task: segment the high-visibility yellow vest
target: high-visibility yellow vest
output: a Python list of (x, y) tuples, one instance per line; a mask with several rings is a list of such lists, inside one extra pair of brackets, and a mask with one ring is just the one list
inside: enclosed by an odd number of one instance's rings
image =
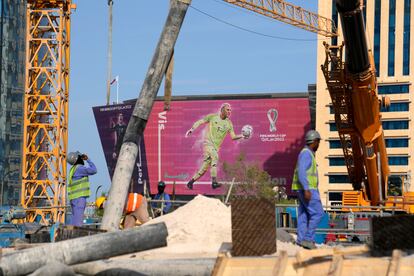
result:
[(72, 180), (74, 174), (78, 166), (76, 165), (70, 169), (68, 183), (68, 189), (67, 187), (68, 192), (68, 196), (69, 200), (71, 200), (82, 197), (89, 197), (90, 195), (90, 185), (88, 176), (75, 180)]
[[(308, 183), (309, 183), (309, 189), (317, 189), (318, 183), (317, 166), (315, 158), (311, 150), (307, 148), (303, 148), (301, 152), (305, 151), (309, 151), (311, 155), (312, 161), (311, 167), (306, 171)], [(302, 190), (303, 188), (300, 182), (299, 183), (298, 170), (298, 164), (296, 164), (296, 167), (294, 173), (292, 184), (292, 190)]]

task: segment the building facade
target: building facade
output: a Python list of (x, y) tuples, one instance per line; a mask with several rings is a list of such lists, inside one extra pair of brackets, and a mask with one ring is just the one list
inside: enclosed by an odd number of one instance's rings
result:
[[(413, 54), (414, 37), (411, 33), (411, 27), (414, 23), (413, 14), (414, 10), (411, 4), (411, 0), (363, 0), (363, 14), (365, 21), (368, 47), (372, 50), (377, 71), (378, 89), (379, 96), (388, 96), (392, 103), (388, 110), (382, 110), (382, 123), (384, 131), (391, 176), (403, 176), (405, 180), (405, 190), (414, 191), (414, 187), (410, 186), (411, 171), (414, 167), (414, 147), (412, 146), (413, 124), (410, 111), (414, 108), (412, 101), (414, 91), (412, 86), (414, 69)], [(331, 102), (323, 74), (320, 68), (325, 59), (325, 50), (322, 45), (323, 37), (319, 36), (317, 51), (317, 74), (316, 127), (323, 137), (317, 156), (318, 167), (320, 180), (320, 191), (324, 203), (333, 203), (341, 200), (339, 191), (353, 190), (348, 178), (341, 145), (336, 128)], [(335, 0), (323, 0), (318, 3), (319, 14), (333, 19), (338, 27), (340, 37), (324, 40), (332, 45), (339, 44), (343, 41), (340, 19), (335, 6)]]
[(1, 64), (0, 77), (0, 204), (7, 204), (14, 205), (19, 203), (21, 187), (22, 128), (24, 84), (25, 60), (25, 9), (26, 5), (24, 0), (0, 0), (0, 36), (1, 40), (0, 49), (0, 60)]

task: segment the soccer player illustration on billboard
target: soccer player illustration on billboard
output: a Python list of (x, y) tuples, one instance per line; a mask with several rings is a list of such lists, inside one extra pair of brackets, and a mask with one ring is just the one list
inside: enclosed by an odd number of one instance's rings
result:
[(228, 103), (223, 103), (220, 108), (220, 112), (218, 113), (209, 114), (194, 123), (192, 127), (186, 132), (185, 137), (189, 136), (200, 126), (204, 124), (208, 124), (208, 130), (206, 135), (204, 138), (204, 147), (203, 162), (200, 168), (187, 184), (188, 189), (193, 189), (193, 183), (202, 177), (209, 167), (212, 180), (212, 189), (220, 188), (221, 184), (217, 182), (217, 174), (218, 154), (221, 145), (228, 133), (230, 133), (232, 140), (247, 139), (251, 137), (253, 128), (249, 125), (245, 125), (242, 129), (242, 133), (240, 135), (236, 135), (233, 128), (233, 125), (230, 119), (231, 111), (231, 105)]
[(115, 160), (117, 159), (123, 140), (123, 138), (125, 134), (127, 126), (127, 124), (124, 120), (123, 114), (119, 113), (116, 118), (116, 122), (113, 122), (111, 129), (113, 132), (114, 141), (113, 148), (112, 158)]
[(111, 161), (112, 162), (108, 163), (109, 167), (110, 175), (113, 175), (116, 165), (121, 146), (122, 146), (123, 138), (125, 134), (127, 126), (127, 122), (124, 121), (124, 116), (122, 113), (118, 113), (116, 117), (111, 118), (111, 125), (110, 129), (112, 133), (113, 141), (113, 145), (111, 157)]

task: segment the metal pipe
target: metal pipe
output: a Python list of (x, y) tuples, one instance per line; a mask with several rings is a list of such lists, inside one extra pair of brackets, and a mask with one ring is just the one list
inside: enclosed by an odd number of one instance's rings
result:
[[(333, 210), (340, 211), (336, 209), (340, 209), (382, 209), (400, 209), (396, 207), (377, 206), (362, 206), (344, 205), (322, 205), (324, 209), (335, 209)], [(280, 208), (287, 207), (298, 207), (298, 205), (296, 204), (275, 204), (275, 207), (282, 207)], [(402, 202), (397, 202), (400, 203)]]
[(381, 155), (379, 151), (377, 154), (377, 164), (378, 178), (378, 182), (379, 200), (380, 202), (383, 201), (382, 186), (382, 179), (381, 162), (381, 158), (380, 160)]
[(109, 19), (108, 26), (108, 42), (107, 63), (107, 87), (106, 104), (109, 105), (110, 103), (110, 84), (112, 76), (112, 23), (113, 19), (112, 14), (113, 0), (108, 0), (108, 15)]
[[(370, 229), (336, 229), (332, 228), (328, 229), (323, 229), (319, 228), (315, 230), (318, 233), (334, 233), (340, 235), (346, 235), (355, 234), (359, 235), (370, 236)], [(280, 229), (284, 230), (288, 232), (297, 232), (297, 228), (282, 227), (278, 227), (278, 229)]]
[(225, 204), (227, 205), (229, 201), (230, 195), (232, 191), (235, 179), (236, 178), (233, 178), (231, 184), (227, 193), (226, 198), (224, 204)]

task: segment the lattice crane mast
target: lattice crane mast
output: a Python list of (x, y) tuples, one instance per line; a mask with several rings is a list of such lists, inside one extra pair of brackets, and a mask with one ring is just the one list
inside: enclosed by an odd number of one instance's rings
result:
[(328, 37), (337, 36), (337, 30), (334, 22), (330, 19), (319, 15), (319, 14), (308, 11), (299, 6), (297, 6), (282, 0), (224, 0), (225, 2), (239, 6), (263, 15), (300, 28)]
[(39, 219), (44, 224), (59, 222), (63, 223), (65, 218), (66, 192), (66, 178), (67, 170), (66, 161), (67, 145), (69, 80), (70, 18), (71, 11), (76, 6), (69, 0), (28, 0), (26, 12), (26, 65), (24, 103), (22, 179), (21, 203), (27, 214), (26, 218), (29, 223)]

